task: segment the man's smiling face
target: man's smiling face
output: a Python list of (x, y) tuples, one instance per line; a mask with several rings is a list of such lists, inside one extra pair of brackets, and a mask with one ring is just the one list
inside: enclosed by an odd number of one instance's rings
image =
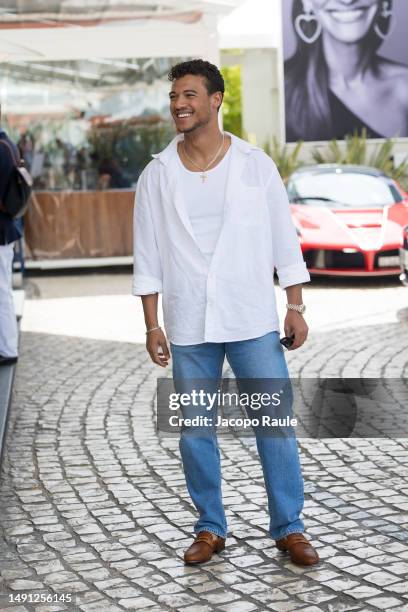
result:
[(182, 133), (188, 133), (208, 124), (211, 120), (213, 116), (217, 116), (217, 109), (220, 105), (222, 101), (222, 95), (220, 91), (209, 95), (207, 88), (205, 77), (198, 75), (186, 75), (172, 82), (172, 87), (169, 95), (170, 99), (170, 111), (175, 122), (177, 130)]

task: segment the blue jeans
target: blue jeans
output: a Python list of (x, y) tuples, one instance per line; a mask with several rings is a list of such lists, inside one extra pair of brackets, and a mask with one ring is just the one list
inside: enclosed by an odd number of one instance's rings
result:
[[(222, 371), (225, 355), (237, 379), (264, 378), (276, 378), (287, 379), (289, 375), (282, 346), (279, 341), (279, 333), (275, 331), (254, 339), (222, 343), (205, 343), (184, 346), (171, 344), (173, 376), (177, 393), (188, 389), (188, 379), (206, 379), (206, 392), (209, 378), (214, 382), (212, 391), (215, 392), (222, 376)], [(296, 437), (274, 437), (261, 435), (254, 429), (258, 452), (262, 467), (267, 494), (270, 519), (269, 533), (273, 539), (277, 540), (291, 533), (304, 532), (304, 524), (300, 517), (304, 502), (304, 490), (298, 451)], [(223, 537), (227, 536), (227, 523), (222, 501), (220, 456), (215, 427), (209, 435), (192, 435), (188, 427), (181, 431), (179, 444), (188, 491), (199, 514), (199, 518), (194, 528), (194, 532), (209, 531)]]

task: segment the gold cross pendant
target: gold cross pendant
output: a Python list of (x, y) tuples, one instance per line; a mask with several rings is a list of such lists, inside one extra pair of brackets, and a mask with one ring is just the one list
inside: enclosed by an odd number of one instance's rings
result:
[(202, 180), (203, 184), (208, 177), (206, 176), (208, 175), (203, 174), (200, 175), (200, 176)]

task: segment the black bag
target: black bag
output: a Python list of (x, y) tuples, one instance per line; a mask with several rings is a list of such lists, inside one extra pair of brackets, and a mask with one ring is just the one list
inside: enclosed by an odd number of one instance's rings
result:
[(13, 168), (9, 178), (4, 196), (1, 202), (4, 212), (9, 215), (12, 219), (16, 219), (24, 215), (29, 203), (33, 181), (31, 176), (24, 165), (24, 161), (17, 159), (12, 148), (6, 140), (0, 139), (0, 143), (6, 145), (13, 161)]

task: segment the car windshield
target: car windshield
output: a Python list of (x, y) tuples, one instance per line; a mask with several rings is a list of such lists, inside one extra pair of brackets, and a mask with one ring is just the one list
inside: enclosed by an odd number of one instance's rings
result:
[(333, 207), (339, 206), (352, 207), (381, 207), (399, 202), (403, 199), (394, 182), (386, 177), (378, 177), (366, 174), (338, 170), (340, 171), (333, 172), (301, 174), (292, 178), (288, 185), (289, 198), (292, 203), (296, 201), (307, 205)]

